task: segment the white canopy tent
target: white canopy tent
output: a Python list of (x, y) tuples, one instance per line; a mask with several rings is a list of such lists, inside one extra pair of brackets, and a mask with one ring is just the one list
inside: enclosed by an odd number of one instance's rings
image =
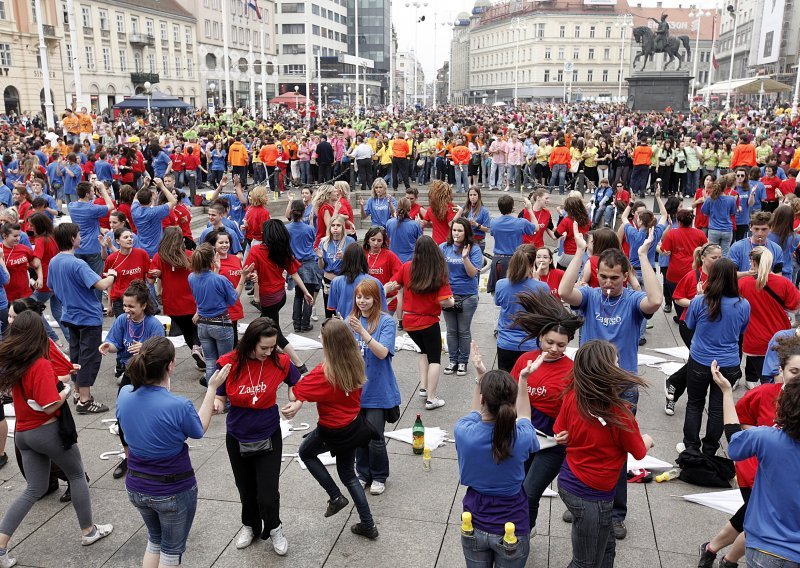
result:
[(754, 78), (738, 79), (731, 81), (720, 81), (697, 91), (699, 95), (714, 94), (726, 94), (729, 90), (734, 93), (742, 94), (776, 93), (792, 91), (792, 87), (788, 85), (767, 77), (752, 77)]

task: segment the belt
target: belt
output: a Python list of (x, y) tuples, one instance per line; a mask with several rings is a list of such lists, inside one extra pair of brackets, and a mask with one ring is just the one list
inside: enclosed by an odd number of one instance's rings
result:
[(153, 475), (135, 471), (128, 468), (128, 474), (134, 477), (153, 481), (157, 481), (165, 483), (174, 483), (188, 479), (195, 475), (193, 468), (189, 471), (175, 474), (159, 475)]
[(226, 313), (221, 315), (213, 317), (208, 317), (198, 316), (198, 323), (202, 323), (207, 325), (226, 326), (231, 326), (233, 325), (231, 320), (229, 314)]

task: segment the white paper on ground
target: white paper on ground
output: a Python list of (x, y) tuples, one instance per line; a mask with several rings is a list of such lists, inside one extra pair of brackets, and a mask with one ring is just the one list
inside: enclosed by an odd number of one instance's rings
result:
[(676, 346), (678, 347), (657, 348), (653, 348), (652, 350), (687, 362), (690, 352), (689, 348), (685, 346)]
[(240, 337), (244, 334), (249, 324), (241, 322), (237, 324), (237, 330), (239, 334)]
[(646, 455), (644, 459), (640, 460), (636, 460), (631, 454), (628, 454), (627, 463), (627, 470), (629, 471), (637, 469), (645, 469), (651, 471), (667, 471), (675, 467), (674, 465), (649, 455)]
[(683, 499), (732, 515), (737, 512), (744, 502), (739, 489), (688, 495), (684, 495)]
[(417, 353), (421, 353), (421, 351), (407, 333), (396, 336), (395, 345), (395, 352), (402, 350), (416, 351)]
[[(666, 362), (666, 359), (658, 357), (646, 355), (639, 353), (638, 356), (638, 365), (653, 365)], [(567, 347), (565, 353), (570, 359), (574, 359), (575, 354), (578, 349), (574, 347)]]
[(304, 337), (293, 333), (286, 336), (286, 340), (290, 343), (295, 350), (300, 351), (305, 351), (321, 349), (322, 345), (319, 341)]
[(545, 488), (545, 490), (542, 496), (543, 497), (557, 497), (558, 493), (549, 488)]
[(669, 377), (685, 366), (685, 363), (679, 362), (668, 362), (657, 365), (654, 365), (653, 368), (656, 368)]
[(163, 325), (165, 326), (168, 324), (172, 325), (171, 324), (171, 317), (163, 315), (155, 315), (157, 316), (153, 316)]
[[(431, 449), (432, 451), (445, 444), (444, 440), (447, 436), (448, 432), (437, 427), (425, 427), (425, 445)], [(403, 428), (398, 430), (384, 432), (385, 437), (400, 441), (409, 444), (413, 444), (412, 428)]]
[(292, 427), (291, 423), (281, 418), (280, 421), (280, 426), (282, 434), (282, 439), (284, 439), (291, 435), (292, 431), (291, 429)]
[(14, 417), (15, 417), (15, 412), (14, 408), (13, 403), (9, 403), (4, 405), (4, 413), (7, 418)]
[[(318, 455), (323, 465), (328, 466), (336, 464), (336, 458), (331, 455), (329, 451)], [(298, 456), (295, 460), (298, 462), (302, 469), (306, 470), (308, 468)]]
[(186, 346), (186, 342), (183, 336), (181, 335), (182, 336), (168, 337), (166, 338), (171, 341), (176, 349), (182, 347)]

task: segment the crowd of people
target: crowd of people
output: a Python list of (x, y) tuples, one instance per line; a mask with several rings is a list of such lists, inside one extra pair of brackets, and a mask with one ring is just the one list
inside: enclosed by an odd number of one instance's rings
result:
[[(619, 106), (586, 103), (571, 105), (526, 105), (512, 109), (472, 106), (386, 113), (372, 108), (360, 117), (344, 112), (311, 121), (288, 110), (266, 120), (198, 114), (191, 125), (157, 125), (66, 111), (57, 129), (41, 129), (33, 121), (3, 125), (0, 227), (0, 391), (12, 397), (16, 419), (15, 451), (28, 483), (0, 520), (0, 566), (14, 566), (8, 542), (34, 503), (65, 479), (82, 530), (81, 545), (91, 545), (114, 529), (95, 522), (69, 401), (77, 414), (103, 414), (114, 406), (124, 456), (114, 470), (147, 528), (144, 568), (180, 565), (197, 506), (198, 488), (186, 440), (203, 436), (214, 416), (225, 415), (225, 444), (242, 510), (236, 549), (267, 539), (279, 556), (290, 550), (280, 515), (281, 416), (290, 421), (306, 402), (316, 403), (319, 424), (301, 443), (299, 457), (328, 496), (325, 517), (333, 516), (351, 503), (318, 457), (331, 450), (338, 476), (359, 514), (351, 532), (372, 540), (380, 535), (365, 494), (384, 494), (391, 466), (383, 430), (399, 418), (402, 401), (393, 365), (398, 333), (406, 333), (418, 349), (419, 396), (431, 413), (446, 404), (438, 392), (441, 375), (477, 375), (470, 410), (454, 427), (464, 511), (472, 515), (461, 539), (467, 566), (525, 566), (542, 496), (555, 478), (572, 530), (572, 567), (612, 567), (617, 540), (627, 537), (627, 454), (642, 458), (655, 441), (638, 427), (638, 352), (655, 312), (669, 313), (690, 354), (685, 365), (665, 380), (664, 413), (674, 417), (680, 396), (687, 396), (680, 455), (715, 456), (726, 433), (746, 504), (715, 537), (700, 547), (699, 566), (710, 568), (725, 547), (719, 566), (734, 566), (745, 555), (749, 566), (800, 565), (800, 500), (784, 490), (798, 461), (798, 342), (792, 319), (800, 304), (800, 187), (800, 130), (786, 109), (636, 113)], [(206, 394), (199, 408), (169, 391), (178, 334), (191, 352)], [(472, 336), (477, 310), (496, 310), (496, 368), (489, 371)], [(290, 310), (294, 333), (320, 335), (322, 362), (309, 370), (284, 334), (281, 318)], [(114, 405), (92, 396), (103, 357), (113, 357), (119, 393)], [(193, 207), (206, 206), (205, 228), (193, 231)], [(748, 390), (734, 409), (730, 392), (740, 383)], [(515, 523), (513, 551), (504, 544), (507, 521)], [(7, 422), (0, 420), (0, 451), (6, 445)], [(565, 352), (577, 335), (579, 348), (572, 359)], [(285, 382), (287, 403), (278, 407), (280, 384)], [(244, 314), (249, 302), (259, 312), (255, 319)], [(46, 308), (64, 339), (42, 314)]]

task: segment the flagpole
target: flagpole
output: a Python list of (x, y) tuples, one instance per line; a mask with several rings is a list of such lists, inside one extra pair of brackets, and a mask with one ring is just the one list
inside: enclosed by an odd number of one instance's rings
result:
[(319, 119), (321, 117), (322, 101), (322, 93), (321, 70), (321, 51), (318, 47), (317, 54), (317, 85), (318, 89), (317, 96), (317, 115)]
[(255, 94), (254, 69), (253, 39), (255, 34), (253, 29), (250, 33), (250, 40), (248, 48), (248, 67), (250, 71), (249, 76), (250, 113), (251, 118), (256, 118)]
[[(357, 60), (359, 56), (359, 12), (358, 8), (359, 0), (354, 0), (354, 14), (355, 18), (354, 25), (355, 34), (354, 41), (354, 55)], [(359, 82), (359, 64), (356, 62), (355, 69), (355, 91), (354, 95), (355, 107), (355, 117), (358, 118), (359, 114), (358, 100)]]
[(222, 0), (223, 26), (223, 47), (224, 55), (223, 59), (225, 80), (225, 94), (226, 98), (225, 105), (225, 111), (229, 116), (232, 112), (232, 106), (230, 88), (229, 48), (228, 11), (228, 3), (226, 0)]
[(706, 87), (707, 91), (705, 95), (705, 101), (704, 99), (705, 106), (709, 106), (710, 100), (710, 87), (713, 83), (713, 77), (715, 57), (716, 31), (717, 27), (717, 18), (718, 12), (715, 11), (712, 28), (712, 35), (711, 56), (709, 60), (708, 83)]
[[(262, 95), (261, 99), (262, 119), (267, 120), (267, 103), (266, 80), (266, 71), (265, 48), (264, 44), (265, 40), (264, 27), (262, 18), (260, 28), (260, 42), (261, 64), (261, 83)], [(277, 92), (275, 94), (277, 97)]]
[(304, 103), (308, 128), (310, 129), (311, 121), (309, 100), (310, 92), (310, 69), (311, 65), (310, 60), (311, 55), (310, 34), (311, 27), (307, 22), (305, 25), (305, 99)]

